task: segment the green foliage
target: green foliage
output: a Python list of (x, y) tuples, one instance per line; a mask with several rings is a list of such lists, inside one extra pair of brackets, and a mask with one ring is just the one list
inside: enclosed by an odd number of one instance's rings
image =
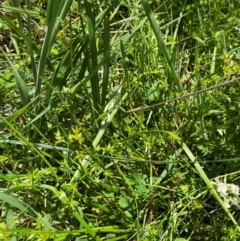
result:
[(157, 1), (135, 0), (113, 1), (69, 0), (33, 1), (5, 0), (0, 3), (0, 43), (1, 49), (0, 76), (1, 98), (0, 111), (0, 194), (1, 211), (0, 240), (139, 240), (170, 240), (240, 240), (239, 212), (235, 210), (239, 205), (239, 109), (240, 105), (239, 92), (239, 27), (239, 1)]

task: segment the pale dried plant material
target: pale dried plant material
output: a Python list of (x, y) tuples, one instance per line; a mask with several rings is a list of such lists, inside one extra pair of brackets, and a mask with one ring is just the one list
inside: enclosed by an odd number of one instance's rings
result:
[(213, 185), (221, 197), (222, 197), (225, 204), (227, 208), (230, 208), (232, 204), (233, 205), (238, 206), (236, 207), (240, 208), (240, 200), (238, 196), (239, 196), (239, 186), (236, 185), (232, 183), (227, 183), (227, 176), (225, 175), (222, 181), (221, 181), (219, 177), (217, 177), (213, 180), (211, 181)]

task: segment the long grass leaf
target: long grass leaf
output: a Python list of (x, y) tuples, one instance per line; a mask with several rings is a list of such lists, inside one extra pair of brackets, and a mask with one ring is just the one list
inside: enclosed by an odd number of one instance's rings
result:
[[(59, 13), (59, 9), (61, 5), (62, 1), (63, 0), (56, 1), (52, 1), (52, 0), (48, 2), (47, 20), (47, 24), (48, 26), (41, 51), (39, 63), (37, 73), (37, 77), (35, 85), (35, 93), (34, 97), (38, 97), (39, 93), (40, 94), (42, 82), (42, 78), (45, 70), (47, 58), (48, 58), (50, 52), (52, 40), (54, 27), (56, 21)], [(38, 102), (38, 98), (36, 98), (36, 101), (35, 108), (37, 108), (36, 105)], [(35, 109), (35, 112), (37, 112), (37, 109)]]
[[(0, 12), (0, 19), (2, 19), (7, 25), (10, 29), (12, 31), (19, 37), (23, 39), (26, 43), (35, 53), (39, 55), (40, 53), (40, 51), (36, 45), (30, 38), (26, 36), (22, 30), (18, 28), (17, 27), (9, 18)], [(51, 62), (48, 59), (47, 62), (48, 68), (53, 69)]]
[[(16, 221), (14, 215), (14, 211), (12, 207), (7, 203), (5, 203), (5, 209), (6, 217), (6, 221), (8, 229), (14, 229), (16, 226)], [(15, 237), (11, 237), (10, 241), (17, 241), (17, 238)]]
[(9, 204), (9, 205), (18, 209), (25, 213), (27, 213), (35, 217), (36, 217), (40, 218), (45, 227), (45, 228), (50, 229), (54, 229), (49, 222), (38, 213), (32, 208), (28, 205), (16, 198), (8, 194), (1, 192), (0, 193), (0, 200)]
[[(34, 80), (35, 83), (37, 79), (37, 68), (34, 55), (34, 51), (33, 50), (29, 44), (27, 44), (28, 52), (30, 56), (31, 62), (31, 66), (33, 74)], [(28, 36), (32, 41), (32, 31), (33, 31), (31, 23), (32, 20), (31, 15), (28, 15), (27, 19), (28, 31)], [(27, 0), (27, 6), (29, 10), (31, 7), (31, 5), (30, 0)]]
[(151, 26), (156, 37), (158, 41), (159, 48), (160, 48), (171, 70), (172, 76), (173, 74), (175, 84), (178, 86), (178, 89), (181, 93), (183, 89), (178, 77), (171, 59), (170, 55), (168, 51), (165, 43), (159, 26), (149, 5), (147, 1), (148, 0), (142, 0), (144, 9)]
[[(18, 20), (18, 23), (21, 30), (23, 31), (23, 25), (21, 15), (19, 12), (17, 12), (15, 13)], [(12, 0), (13, 6), (17, 8), (20, 8), (19, 3), (19, 1), (17, 0)]]
[(11, 30), (15, 33), (16, 33), (16, 35), (22, 38), (23, 38), (24, 41), (27, 42), (36, 53), (39, 54), (40, 52), (39, 50), (33, 42), (18, 28), (16, 26), (9, 18), (0, 12), (0, 18), (4, 21), (5, 21), (8, 26), (10, 29)]
[[(97, 57), (96, 39), (95, 32), (95, 16), (94, 16), (92, 8), (93, 8), (91, 3), (87, 0), (85, 0), (84, 3), (87, 15), (87, 19), (89, 36), (89, 40), (91, 56), (91, 67), (90, 65), (91, 70), (95, 69), (96, 68), (98, 64)], [(98, 73), (96, 73), (92, 76), (91, 81), (92, 92), (93, 98), (93, 102), (95, 110), (98, 112), (100, 105), (100, 99), (99, 86)]]
[[(92, 145), (95, 149), (99, 143), (107, 129), (107, 128), (112, 121), (114, 117), (117, 113), (120, 108), (121, 104), (125, 101), (128, 96), (128, 93), (125, 93), (119, 101), (115, 106), (112, 111), (111, 114), (108, 115), (106, 119), (102, 124), (100, 129), (97, 134), (92, 143)], [(87, 167), (89, 164), (91, 158), (90, 155), (85, 155), (83, 159), (82, 160), (82, 166)], [(78, 179), (79, 175), (80, 175), (80, 171), (78, 169), (74, 174), (72, 180), (71, 178), (71, 182), (73, 182)]]
[(29, 103), (20, 109), (15, 112), (11, 115), (5, 118), (4, 117), (0, 115), (0, 130), (2, 130), (10, 123), (11, 123), (23, 114), (29, 107), (31, 103), (29, 101)]
[(73, 214), (75, 217), (79, 222), (87, 231), (92, 237), (93, 238), (95, 239), (93, 240), (100, 241), (102, 240), (100, 238), (95, 232), (86, 222), (81, 216), (81, 215), (78, 214), (80, 213), (74, 212)]
[(38, 17), (40, 16), (45, 17), (45, 15), (42, 11), (41, 13), (38, 11), (31, 10), (29, 9), (25, 9), (17, 7), (15, 7), (7, 5), (4, 4), (5, 5), (1, 4), (3, 5), (0, 5), (0, 9), (8, 10), (18, 13), (23, 13), (34, 16)]
[(57, 33), (61, 23), (65, 17), (69, 9), (72, 2), (72, 0), (58, 0), (60, 1), (51, 0), (49, 2), (47, 14), (47, 24), (48, 26), (47, 31), (42, 48), (37, 72), (37, 79), (35, 85), (35, 92), (34, 96), (36, 97), (35, 106), (35, 113), (38, 113), (39, 109), (38, 103), (39, 101), (39, 95), (41, 90), (42, 82), (42, 77), (43, 77), (47, 61), (49, 55), (53, 44), (55, 40)]
[(14, 65), (10, 60), (8, 57), (1, 48), (1, 50), (8, 62), (14, 74), (16, 81), (18, 89), (20, 94), (21, 100), (23, 106), (27, 105), (30, 101), (30, 96), (28, 92), (28, 90), (26, 86), (17, 69)]
[[(46, 93), (45, 102), (48, 102), (48, 106), (49, 104), (50, 97), (55, 88), (60, 89), (65, 85), (68, 80), (70, 75), (71, 75), (72, 67), (69, 63), (72, 61), (74, 63), (78, 63), (85, 51), (88, 43), (88, 39), (81, 39), (80, 37), (76, 37), (76, 38), (73, 42), (70, 50), (65, 53), (60, 62), (56, 68), (50, 80), (49, 84), (49, 88), (47, 88)], [(79, 71), (79, 73), (77, 78), (77, 82), (81, 82), (83, 77), (84, 77), (86, 69), (87, 66), (84, 63), (85, 59), (81, 64), (81, 68), (80, 72), (77, 68), (77, 71)], [(86, 56), (86, 60), (88, 63), (88, 56)]]
[(211, 182), (202, 168), (190, 150), (185, 143), (181, 143), (183, 149), (187, 155), (194, 165), (200, 176), (206, 184), (209, 189), (209, 190), (211, 193), (215, 198), (225, 212), (233, 223), (237, 227), (238, 231), (240, 231), (240, 227), (235, 219), (226, 206), (221, 198), (218, 194)]
[(107, 15), (104, 20), (104, 31), (103, 35), (104, 49), (104, 54), (107, 55), (103, 68), (103, 74), (102, 91), (102, 99), (101, 101), (103, 107), (105, 105), (105, 103), (107, 92), (109, 77), (110, 59), (110, 29), (109, 18)]

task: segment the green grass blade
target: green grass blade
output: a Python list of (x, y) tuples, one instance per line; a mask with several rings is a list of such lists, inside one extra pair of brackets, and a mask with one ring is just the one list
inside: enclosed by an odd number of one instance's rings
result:
[[(35, 60), (34, 53), (33, 49), (28, 45), (30, 44), (27, 44), (28, 50), (29, 56), (30, 54), (31, 63), (32, 73), (33, 71), (34, 82), (36, 82), (37, 78), (37, 68)], [(28, 15), (27, 19), (28, 31), (28, 36), (32, 41), (32, 33), (33, 31), (31, 23), (32, 20), (31, 15)], [(27, 8), (30, 9), (31, 7), (31, 5), (30, 0), (27, 0)]]
[(110, 59), (110, 30), (109, 17), (107, 16), (105, 16), (104, 23), (104, 31), (103, 35), (104, 49), (104, 54), (107, 55), (105, 62), (103, 66), (103, 74), (102, 91), (102, 99), (101, 103), (103, 107), (105, 104), (105, 103), (107, 92), (109, 77)]
[(165, 43), (159, 26), (149, 5), (147, 1), (148, 0), (142, 0), (144, 9), (147, 17), (149, 21), (155, 35), (158, 41), (159, 47), (161, 50), (170, 68), (172, 75), (173, 75), (175, 84), (178, 86), (178, 89), (181, 93), (182, 91), (182, 86), (180, 82), (178, 77), (171, 59), (170, 55), (168, 51)]
[[(6, 220), (7, 226), (9, 230), (11, 230), (15, 228), (16, 226), (16, 222), (14, 214), (14, 211), (11, 206), (7, 203), (5, 203)], [(17, 238), (15, 237), (11, 237), (10, 241), (17, 241)]]
[[(121, 104), (125, 101), (128, 96), (128, 93), (125, 93), (120, 100), (113, 109), (111, 113), (111, 114), (108, 115), (106, 119), (102, 124), (100, 129), (97, 134), (92, 143), (92, 145), (94, 148), (98, 145), (107, 129), (107, 128), (112, 121), (114, 117), (120, 108)], [(91, 159), (90, 155), (85, 155), (82, 161), (82, 166), (87, 167), (89, 164), (90, 159)], [(74, 174), (71, 180), (71, 183), (78, 179), (80, 173), (78, 169)]]
[(94, 240), (99, 241), (101, 241), (101, 239), (96, 233), (86, 222), (81, 216), (78, 212), (74, 212), (73, 214), (75, 217), (83, 227), (84, 227)]
[(35, 106), (35, 111), (37, 114), (39, 110), (39, 106), (37, 106), (39, 101), (39, 95), (41, 90), (42, 80), (44, 73), (47, 61), (49, 55), (54, 41), (55, 41), (56, 36), (62, 20), (64, 19), (66, 14), (69, 9), (72, 2), (72, 0), (66, 0), (68, 1), (63, 0), (55, 1), (51, 0), (48, 4), (47, 19), (47, 24), (48, 26), (47, 31), (42, 48), (37, 72), (37, 77), (34, 96), (36, 97)]
[[(48, 27), (47, 32), (45, 36), (44, 41), (41, 52), (40, 57), (37, 73), (37, 77), (35, 85), (35, 93), (34, 97), (38, 97), (40, 93), (41, 89), (42, 81), (42, 77), (43, 77), (46, 65), (47, 59), (50, 53), (53, 35), (54, 26), (57, 19), (59, 13), (59, 9), (61, 5), (62, 1), (54, 1), (50, 0), (48, 4), (47, 19), (47, 23)], [(38, 101), (38, 98), (36, 98), (36, 105)], [(37, 109), (35, 109), (36, 113)]]
[(95, 147), (97, 146), (104, 134), (108, 126), (112, 121), (114, 117), (118, 111), (121, 105), (126, 99), (128, 97), (128, 93), (125, 93), (122, 97), (120, 101), (116, 105), (113, 109), (110, 115), (109, 113), (107, 117), (104, 121), (100, 129), (92, 143), (92, 146)]
[(128, 72), (128, 68), (126, 58), (127, 60), (126, 55), (123, 42), (121, 40), (120, 43), (120, 47), (122, 59), (123, 62), (124, 76), (128, 84), (129, 87), (129, 81)]
[(18, 71), (8, 57), (1, 48), (1, 50), (7, 60), (9, 64), (10, 65), (15, 77), (17, 85), (20, 95), (21, 101), (23, 106), (27, 105), (30, 101), (30, 96), (28, 92), (28, 90)]
[(19, 110), (18, 110), (11, 115), (5, 118), (2, 116), (0, 116), (0, 119), (3, 119), (1, 120), (0, 121), (0, 130), (2, 130), (9, 124), (7, 123), (11, 123), (23, 114), (27, 110), (31, 103), (29, 103), (23, 107)]
[[(19, 12), (14, 13), (16, 14), (18, 21), (19, 26), (22, 31), (23, 31), (23, 27), (22, 20), (21, 16)], [(13, 6), (16, 8), (20, 8), (20, 5), (18, 0), (12, 0)]]
[(0, 193), (0, 200), (7, 203), (11, 206), (20, 210), (25, 213), (27, 213), (35, 217), (36, 217), (40, 218), (45, 227), (45, 228), (50, 229), (54, 229), (49, 222), (38, 213), (32, 208), (28, 205), (27, 205), (18, 199), (8, 194), (1, 192)]
[[(11, 31), (12, 31), (19, 37), (23, 38), (24, 41), (28, 44), (30, 48), (36, 52), (34, 53), (40, 54), (40, 50), (36, 47), (35, 43), (33, 43), (29, 37), (28, 37), (18, 28), (16, 26), (9, 18), (0, 12), (0, 18), (7, 24)], [(51, 65), (48, 61), (48, 67), (50, 67), (52, 69)]]
[(34, 16), (39, 17), (40, 15), (44, 17), (45, 16), (44, 13), (40, 13), (40, 12), (28, 9), (24, 9), (17, 7), (15, 7), (7, 5), (4, 4), (5, 5), (1, 4), (3, 5), (0, 5), (0, 9), (7, 10), (9, 10), (13, 12), (20, 13), (25, 13), (25, 14)]
[[(85, 0), (84, 3), (87, 15), (87, 20), (89, 36), (89, 40), (91, 57), (91, 67), (90, 65), (91, 70), (95, 70), (98, 65), (97, 57), (98, 57), (96, 45), (95, 26), (95, 16), (94, 16), (92, 8), (93, 8), (92, 4), (87, 0)], [(93, 103), (95, 110), (96, 111), (98, 112), (100, 105), (100, 97), (99, 86), (98, 73), (96, 73), (92, 76), (91, 81), (91, 83)]]
[[(72, 60), (73, 63), (77, 63), (81, 61), (82, 55), (85, 55), (85, 50), (87, 46), (88, 42), (88, 40), (84, 39), (82, 39), (79, 35), (73, 42), (70, 50), (65, 53), (55, 70), (49, 82), (49, 88), (47, 88), (46, 93), (45, 102), (49, 102), (51, 96), (54, 89), (62, 89), (63, 86), (65, 86), (68, 79), (71, 74), (72, 68), (73, 67), (69, 64)], [(85, 74), (87, 65), (83, 64), (88, 61), (88, 56), (86, 56), (86, 58), (82, 63), (81, 69), (78, 75), (79, 82), (77, 83), (81, 83), (81, 81)]]
[[(17, 17), (19, 26), (21, 31), (24, 32), (24, 26), (23, 28), (22, 18), (20, 13), (22, 13), (23, 12), (21, 8), (20, 9), (20, 4), (18, 0), (12, 0), (12, 1), (14, 8), (12, 9), (18, 9), (20, 10), (15, 12), (15, 13)], [(33, 50), (28, 42), (26, 41), (27, 48), (30, 55), (31, 60), (31, 64), (33, 72), (34, 79), (36, 82), (36, 64), (34, 59)], [(31, 26), (30, 21), (31, 23), (31, 16), (32, 15), (28, 14), (28, 35), (30, 39), (32, 39), (31, 36), (32, 29)], [(28, 9), (30, 9), (30, 5), (29, 0), (27, 1), (28, 7)]]
[[(52, 149), (62, 151), (70, 152), (70, 149), (65, 147), (55, 146), (49, 144), (37, 143), (31, 143), (32, 146), (38, 147), (46, 149)], [(0, 137), (0, 143), (7, 143), (17, 145), (24, 146), (28, 146), (28, 144), (21, 141), (15, 140), (1, 139)]]
[(204, 171), (200, 165), (196, 160), (196, 159), (190, 150), (185, 143), (181, 143), (182, 147), (185, 152), (194, 165), (200, 176), (206, 184), (209, 190), (216, 200), (220, 205), (225, 212), (233, 223), (237, 227), (238, 231), (240, 231), (240, 227), (235, 219), (228, 209), (219, 195), (213, 186), (211, 182)]

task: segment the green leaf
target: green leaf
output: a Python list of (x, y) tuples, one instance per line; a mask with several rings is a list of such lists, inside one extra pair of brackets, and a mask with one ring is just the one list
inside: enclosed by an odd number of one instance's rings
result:
[(68, 12), (72, 2), (72, 0), (62, 0), (54, 1), (56, 0), (52, 0), (48, 2), (47, 19), (47, 26), (48, 24), (47, 32), (45, 36), (41, 51), (38, 68), (37, 73), (37, 77), (35, 89), (34, 97), (36, 97), (35, 104), (35, 111), (38, 115), (39, 109), (39, 95), (41, 91), (42, 81), (42, 77), (44, 76), (44, 72), (46, 67), (47, 60), (54, 42), (56, 38), (57, 32), (59, 30), (61, 23), (66, 16), (67, 12)]
[[(166, 59), (167, 63), (171, 70), (172, 76), (173, 74), (173, 79), (177, 86), (178, 86), (178, 90), (181, 92), (183, 91), (181, 83), (178, 77), (173, 64), (170, 54), (167, 48), (161, 32), (160, 28), (150, 7), (147, 0), (142, 0), (144, 9), (147, 17), (152, 28), (156, 38), (158, 42), (159, 49), (160, 49)], [(166, 70), (167, 72), (167, 69)]]
[(1, 50), (7, 60), (9, 64), (10, 65), (15, 77), (18, 89), (19, 90), (22, 103), (24, 105), (28, 104), (30, 102), (30, 98), (27, 88), (18, 71), (14, 65), (13, 64), (8, 57), (1, 48)]
[[(89, 39), (91, 58), (91, 69), (94, 69), (98, 66), (97, 55), (98, 57), (96, 43), (96, 39), (95, 32), (96, 34), (95, 23), (95, 18), (93, 10), (92, 12), (92, 7), (90, 2), (87, 0), (84, 1), (84, 2), (87, 15), (88, 30), (89, 34)], [(91, 81), (92, 91), (94, 107), (96, 111), (98, 111), (100, 106), (100, 99), (99, 84), (98, 73), (97, 73), (92, 76)]]
[(0, 116), (0, 130), (4, 130), (2, 129), (6, 128), (7, 125), (15, 120), (20, 116), (27, 110), (31, 103), (32, 102), (30, 102), (19, 110), (15, 112), (10, 116), (9, 116), (6, 118), (5, 118), (2, 116)]
[(8, 10), (19, 13), (24, 13), (30, 15), (40, 17), (38, 16), (43, 15), (44, 17), (44, 13), (39, 14), (41, 13), (38, 11), (31, 10), (27, 9), (19, 8), (20, 7), (15, 7), (3, 4), (1, 6), (0, 4), (0, 9)]
[(187, 146), (185, 143), (181, 143), (183, 149), (187, 155), (194, 165), (199, 174), (202, 179), (206, 184), (212, 194), (225, 212), (228, 216), (229, 218), (239, 231), (240, 231), (240, 227), (235, 219), (226, 206), (222, 199), (216, 191), (208, 177), (198, 162), (197, 162), (195, 157), (191, 151)]
[[(29, 38), (18, 28), (16, 26), (10, 19), (0, 12), (0, 19), (2, 19), (5, 23), (6, 21), (6, 23), (12, 32), (13, 31), (20, 39), (20, 37), (23, 38), (24, 41), (38, 54), (40, 53), (39, 49), (36, 46), (31, 40), (30, 38)], [(48, 61), (49, 67), (51, 66), (51, 63), (50, 65)]]
[(148, 192), (149, 191), (144, 184), (141, 184), (137, 186), (137, 191), (140, 193), (144, 194)]
[(178, 141), (182, 140), (181, 139), (179, 136), (172, 132), (168, 131), (162, 131), (170, 135), (174, 140)]
[(44, 218), (32, 208), (28, 205), (24, 203), (18, 199), (8, 194), (1, 192), (0, 193), (0, 200), (7, 203), (11, 206), (16, 208), (25, 213), (27, 213), (33, 216), (40, 218), (45, 228), (50, 229), (54, 229), (46, 219)]
[(61, 200), (63, 204), (67, 204), (68, 203), (68, 199), (65, 192), (63, 191), (59, 191), (54, 187), (49, 185), (43, 184), (41, 185), (40, 186), (40, 187), (48, 189), (52, 191), (56, 196), (57, 197)]
[(125, 197), (121, 197), (119, 200), (119, 202), (118, 202), (120, 207), (123, 208), (127, 208), (129, 204), (126, 198)]
[(73, 214), (75, 217), (79, 222), (87, 231), (92, 237), (93, 238), (95, 239), (93, 240), (100, 241), (102, 240), (100, 238), (95, 232), (87, 223), (78, 212), (74, 212)]

